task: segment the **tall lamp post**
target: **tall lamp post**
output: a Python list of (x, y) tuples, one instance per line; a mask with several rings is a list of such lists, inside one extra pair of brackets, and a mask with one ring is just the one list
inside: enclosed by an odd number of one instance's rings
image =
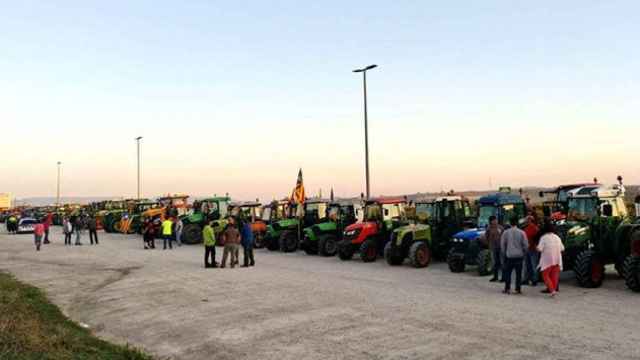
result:
[(56, 206), (59, 207), (60, 205), (60, 184), (61, 168), (61, 164), (62, 164), (59, 160), (57, 163), (57, 183), (56, 202)]
[(366, 75), (367, 71), (373, 69), (378, 66), (374, 64), (368, 66), (364, 68), (358, 69), (353, 70), (354, 73), (363, 73), (364, 104), (364, 117), (365, 139), (365, 157), (366, 179), (366, 198), (369, 199), (370, 197), (370, 184), (369, 161), (368, 138), (368, 125), (367, 102), (367, 94)]
[(140, 197), (140, 140), (144, 137), (140, 136), (136, 138), (135, 138), (137, 145), (137, 198), (139, 201)]

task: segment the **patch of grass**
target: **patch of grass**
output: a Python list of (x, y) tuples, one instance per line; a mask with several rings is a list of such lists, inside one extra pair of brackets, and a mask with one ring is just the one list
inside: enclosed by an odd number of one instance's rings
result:
[(115, 345), (97, 338), (88, 330), (80, 326), (63, 315), (59, 308), (48, 301), (44, 293), (37, 288), (20, 282), (9, 274), (0, 272), (0, 359), (119, 359), (142, 360), (153, 359), (148, 355), (137, 349), (126, 346)]

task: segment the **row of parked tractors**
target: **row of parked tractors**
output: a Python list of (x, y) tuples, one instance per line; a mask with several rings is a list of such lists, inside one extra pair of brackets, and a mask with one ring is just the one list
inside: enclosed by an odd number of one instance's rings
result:
[(631, 290), (640, 291), (640, 199), (636, 199), (635, 208), (632, 212), (624, 203), (625, 190), (620, 177), (616, 185), (606, 186), (593, 182), (560, 186), (539, 196), (551, 199), (535, 209), (528, 208), (527, 203), (521, 195), (506, 190), (483, 196), (474, 202), (462, 196), (450, 195), (428, 200), (408, 202), (406, 198), (382, 198), (363, 201), (335, 201), (327, 199), (307, 199), (303, 204), (297, 205), (285, 200), (262, 205), (258, 202), (234, 203), (226, 196), (196, 200), (189, 206), (185, 195), (165, 196), (156, 201), (142, 200), (106, 201), (92, 204), (90, 208), (106, 232), (140, 233), (145, 219), (163, 219), (168, 216), (178, 217), (183, 221), (182, 243), (195, 244), (202, 242), (202, 228), (207, 220), (214, 220), (214, 232), (219, 233), (226, 227), (228, 215), (241, 216), (251, 223), (256, 241), (255, 247), (288, 253), (301, 250), (310, 255), (335, 256), (342, 260), (350, 260), (356, 256), (365, 262), (374, 262), (381, 256), (390, 265), (397, 266), (406, 263), (419, 268), (427, 267), (433, 259), (447, 262), (451, 272), (463, 272), (470, 267), (475, 268), (479, 275), (489, 275), (494, 260), (482, 237), (491, 216), (495, 216), (505, 228), (512, 217), (525, 218), (530, 210), (540, 212), (538, 219), (549, 219), (554, 222), (566, 248), (563, 256), (564, 268), (575, 272), (578, 285), (585, 287), (599, 287), (605, 279), (605, 266), (612, 264)]

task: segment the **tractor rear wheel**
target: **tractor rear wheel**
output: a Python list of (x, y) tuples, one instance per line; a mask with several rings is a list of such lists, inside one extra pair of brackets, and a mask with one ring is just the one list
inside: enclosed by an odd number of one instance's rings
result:
[(337, 252), (340, 259), (344, 261), (349, 260), (351, 260), (354, 254), (351, 244), (348, 240), (345, 240), (339, 243), (338, 242)]
[(295, 252), (298, 247), (298, 238), (296, 232), (287, 230), (282, 233), (279, 240), (280, 250), (283, 252)]
[(307, 240), (299, 243), (299, 247), (308, 255), (317, 255), (318, 253), (318, 246), (317, 241), (311, 241)]
[(493, 261), (491, 251), (487, 249), (482, 249), (478, 254), (476, 261), (477, 261), (477, 268), (479, 276), (486, 276), (492, 273)]
[(431, 260), (432, 256), (431, 251), (425, 242), (417, 241), (412, 244), (409, 251), (409, 259), (413, 267), (418, 268), (423, 268), (428, 266)]
[(329, 256), (327, 257), (334, 256), (336, 253), (338, 248), (338, 244), (336, 236), (332, 234), (328, 234), (326, 235), (320, 235), (318, 239), (318, 253), (323, 256)]
[(371, 239), (369, 239), (364, 241), (360, 248), (360, 256), (363, 262), (373, 262), (376, 260), (377, 256), (377, 248), (375, 240)]
[(581, 287), (588, 288), (596, 288), (602, 285), (604, 278), (604, 273), (605, 271), (604, 264), (600, 258), (591, 250), (585, 250), (578, 255), (575, 262), (575, 267), (574, 269), (578, 283)]
[(448, 254), (447, 257), (447, 261), (450, 271), (454, 273), (460, 273), (465, 271), (465, 264), (464, 255), (455, 252), (454, 249), (451, 249)]
[(384, 255), (385, 259), (389, 265), (394, 266), (402, 265), (404, 258), (397, 250), (392, 248), (392, 243), (390, 240), (385, 246), (384, 251)]
[(269, 236), (264, 238), (265, 247), (269, 250), (272, 251), (278, 251), (280, 248), (279, 242), (279, 238), (277, 238), (273, 236)]
[(203, 242), (202, 233), (202, 228), (197, 224), (188, 224), (183, 227), (182, 237), (181, 241), (186, 244), (197, 244)]
[(640, 292), (640, 256), (631, 255), (626, 258), (624, 265), (625, 281), (628, 288), (635, 292)]

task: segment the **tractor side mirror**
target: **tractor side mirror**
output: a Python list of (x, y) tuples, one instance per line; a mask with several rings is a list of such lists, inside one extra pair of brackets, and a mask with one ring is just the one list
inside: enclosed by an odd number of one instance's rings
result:
[(613, 214), (613, 209), (611, 204), (604, 204), (602, 209), (603, 215), (603, 216), (607, 217), (611, 217)]
[(542, 191), (539, 192), (539, 197), (542, 198), (544, 197), (544, 192)]
[(550, 217), (551, 215), (551, 208), (549, 206), (545, 206), (544, 205), (543, 210), (544, 217)]

